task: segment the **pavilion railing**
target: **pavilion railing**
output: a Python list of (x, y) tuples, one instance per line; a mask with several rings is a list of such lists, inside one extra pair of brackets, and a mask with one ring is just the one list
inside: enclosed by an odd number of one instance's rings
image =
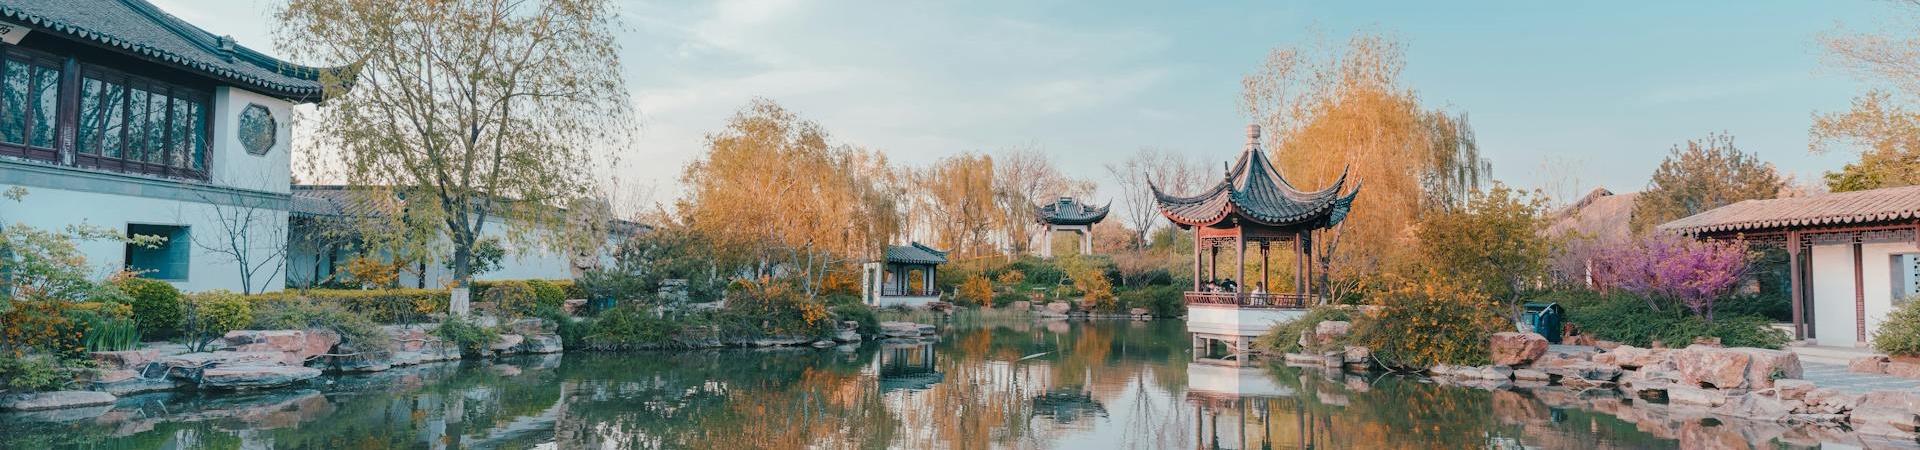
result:
[(1244, 308), (1297, 309), (1305, 309), (1312, 304), (1313, 299), (1311, 295), (1295, 293), (1249, 293), (1203, 292), (1186, 292), (1184, 296), (1188, 305), (1205, 305), (1228, 306)]
[(894, 297), (923, 297), (940, 296), (940, 291), (932, 289), (907, 289), (891, 287), (882, 287), (880, 294), (881, 296)]

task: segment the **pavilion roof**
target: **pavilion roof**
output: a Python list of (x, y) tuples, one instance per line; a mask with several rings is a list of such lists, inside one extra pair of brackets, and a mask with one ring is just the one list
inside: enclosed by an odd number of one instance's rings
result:
[(1330, 227), (1344, 220), (1360, 187), (1358, 181), (1349, 191), (1341, 192), (1347, 180), (1347, 171), (1328, 187), (1313, 191), (1300, 191), (1287, 181), (1273, 165), (1258, 143), (1259, 130), (1257, 125), (1250, 125), (1248, 146), (1219, 183), (1193, 196), (1179, 196), (1166, 193), (1149, 179), (1149, 184), (1162, 215), (1175, 223), (1191, 226), (1210, 226), (1235, 217), (1257, 224), (1280, 227), (1306, 226), (1316, 228)]
[(321, 73), (332, 69), (308, 67), (287, 62), (237, 44), (229, 37), (218, 36), (169, 14), (145, 0), (38, 0), (0, 4), (0, 19), (28, 25), (34, 32), (56, 35), (149, 61), (224, 81), (269, 95), (296, 101), (317, 101), (322, 94)]
[(936, 265), (948, 262), (947, 252), (937, 250), (917, 242), (911, 242), (906, 246), (888, 246), (885, 253), (885, 262), (894, 263), (919, 264), (932, 264)]
[(1876, 223), (1920, 221), (1920, 186), (1904, 186), (1806, 197), (1742, 201), (1669, 222), (1658, 226), (1659, 230), (1687, 234), (1767, 231), (1824, 226), (1866, 225)]
[(1036, 221), (1043, 224), (1070, 225), (1087, 225), (1100, 222), (1105, 218), (1110, 209), (1110, 204), (1096, 207), (1083, 203), (1071, 197), (1059, 197), (1057, 201), (1053, 203), (1036, 207)]

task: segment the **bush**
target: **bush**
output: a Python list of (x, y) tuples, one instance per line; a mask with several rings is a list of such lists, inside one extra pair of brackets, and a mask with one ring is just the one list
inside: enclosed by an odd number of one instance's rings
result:
[(1125, 291), (1119, 295), (1119, 301), (1126, 308), (1143, 308), (1156, 317), (1178, 317), (1185, 314), (1186, 308), (1183, 288), (1167, 285), (1154, 285)]
[[(1275, 324), (1269, 331), (1255, 340), (1253, 344), (1256, 348), (1269, 354), (1297, 353), (1304, 349), (1298, 344), (1302, 335), (1315, 329), (1320, 322), (1329, 321), (1351, 321), (1354, 312), (1347, 308), (1328, 306), (1318, 306), (1308, 310), (1303, 316), (1294, 320)], [(1331, 350), (1331, 348), (1310, 348), (1305, 350), (1315, 352)]]
[(992, 302), (993, 288), (991, 283), (985, 276), (979, 275), (966, 278), (959, 287), (955, 295), (956, 303), (967, 306), (976, 306)]
[(1607, 297), (1589, 294), (1564, 295), (1568, 309), (1567, 321), (1575, 325), (1583, 333), (1600, 340), (1608, 340), (1641, 347), (1649, 347), (1656, 341), (1672, 347), (1682, 347), (1701, 337), (1719, 338), (1724, 346), (1739, 347), (1781, 348), (1790, 340), (1786, 335), (1770, 327), (1767, 319), (1750, 316), (1738, 316), (1722, 313), (1711, 323), (1678, 307), (1664, 311), (1652, 311), (1644, 300), (1626, 295)]
[(1408, 369), (1423, 369), (1441, 364), (1458, 365), (1483, 365), (1489, 362), (1489, 338), (1495, 332), (1511, 328), (1511, 323), (1497, 315), (1497, 303), (1481, 292), (1443, 282), (1401, 283), (1377, 295), (1372, 302), (1379, 309), (1355, 319), (1352, 334), (1354, 343), (1371, 349), (1376, 360), (1385, 366)]
[(565, 288), (551, 281), (534, 279), (525, 281), (526, 285), (532, 289), (537, 308), (551, 307), (559, 309), (567, 298)]
[(1775, 293), (1767, 294), (1748, 294), (1734, 295), (1717, 302), (1716, 307), (1715, 317), (1734, 316), (1748, 316), (1764, 318), (1774, 322), (1791, 322), (1791, 302), (1788, 296)]
[(43, 357), (24, 357), (9, 355), (0, 355), (0, 388), (15, 392), (38, 392), (64, 389), (69, 382), (73, 381), (71, 376), (64, 371), (54, 359)]
[(1903, 304), (1896, 307), (1891, 311), (1872, 336), (1872, 346), (1877, 352), (1900, 356), (1913, 356), (1920, 355), (1920, 299), (1909, 299)]
[(584, 339), (587, 348), (595, 350), (624, 350), (658, 348), (671, 345), (682, 330), (680, 323), (656, 317), (648, 310), (637, 305), (624, 305), (605, 312), (590, 327)]
[(130, 305), (115, 303), (87, 302), (73, 304), (63, 313), (70, 319), (70, 323), (78, 327), (81, 334), (81, 344), (88, 352), (133, 350), (140, 344), (140, 333), (136, 322), (131, 319), (132, 314)]
[(997, 308), (1006, 307), (1014, 302), (1023, 301), (1029, 301), (1030, 299), (1028, 295), (1015, 292), (1008, 292), (995, 295), (992, 301), (992, 305)]
[(481, 297), (481, 301), (493, 303), (498, 315), (504, 319), (511, 319), (531, 316), (537, 311), (540, 305), (535, 289), (528, 282), (520, 281), (509, 281), (496, 284), (487, 289)]
[(206, 347), (212, 340), (222, 337), (229, 331), (241, 329), (252, 323), (252, 304), (247, 298), (233, 292), (222, 290), (215, 290), (192, 295), (188, 298), (183, 330), (190, 343), (190, 347), (195, 351), (206, 351)]
[(1009, 266), (1008, 269), (1022, 273), (1027, 282), (1044, 285), (1056, 285), (1067, 275), (1058, 266), (1047, 260), (1027, 255)]
[(337, 303), (349, 311), (381, 324), (410, 324), (425, 321), (431, 314), (446, 313), (450, 299), (448, 290), (435, 289), (315, 290), (285, 291), (253, 295), (248, 298), (258, 307), (279, 303), (311, 302), (316, 303)]
[(877, 316), (873, 309), (865, 305), (860, 304), (839, 305), (832, 309), (833, 314), (841, 321), (854, 321), (858, 323), (857, 331), (863, 335), (871, 336), (880, 334)]
[(488, 350), (491, 345), (499, 340), (499, 334), (497, 330), (479, 325), (459, 316), (454, 316), (441, 323), (434, 331), (434, 335), (457, 347), (463, 355), (470, 356), (479, 355)]
[(256, 304), (253, 319), (247, 328), (263, 330), (280, 329), (316, 329), (333, 331), (340, 336), (342, 346), (368, 359), (382, 357), (391, 351), (392, 343), (390, 336), (368, 317), (350, 310), (342, 303), (301, 299), (297, 300)]
[(162, 339), (176, 335), (180, 331), (186, 315), (186, 307), (181, 292), (169, 283), (153, 280), (137, 278), (129, 278), (122, 281), (124, 285), (123, 291), (131, 298), (132, 314), (142, 336), (150, 340)]

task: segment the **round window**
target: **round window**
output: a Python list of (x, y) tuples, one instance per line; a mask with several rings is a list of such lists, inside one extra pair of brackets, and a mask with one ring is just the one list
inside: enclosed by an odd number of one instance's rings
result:
[(250, 104), (240, 113), (238, 128), (239, 139), (242, 145), (248, 153), (256, 155), (265, 155), (275, 145), (277, 137), (277, 125), (271, 111), (266, 107), (255, 104)]

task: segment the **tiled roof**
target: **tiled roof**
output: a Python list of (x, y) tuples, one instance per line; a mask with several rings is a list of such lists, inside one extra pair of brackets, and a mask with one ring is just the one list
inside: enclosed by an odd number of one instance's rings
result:
[[(291, 214), (296, 217), (317, 218), (360, 218), (387, 217), (405, 210), (407, 202), (389, 190), (358, 186), (326, 185), (292, 185)], [(617, 234), (630, 236), (649, 231), (649, 226), (628, 220), (614, 219), (609, 222), (612, 230)]]
[(1056, 202), (1042, 206), (1036, 207), (1037, 221), (1042, 224), (1075, 225), (1086, 225), (1100, 222), (1105, 218), (1110, 209), (1110, 204), (1096, 207), (1084, 204), (1071, 197), (1060, 197)]
[(1149, 184), (1163, 216), (1177, 223), (1195, 226), (1211, 225), (1236, 215), (1260, 224), (1272, 226), (1297, 226), (1330, 227), (1342, 221), (1350, 211), (1352, 202), (1359, 191), (1358, 183), (1349, 191), (1342, 193), (1347, 177), (1345, 170), (1331, 186), (1317, 191), (1303, 192), (1296, 189), (1277, 171), (1258, 144), (1258, 127), (1250, 127), (1248, 147), (1222, 181), (1197, 195), (1184, 197), (1167, 194), (1149, 179)]
[(1686, 234), (1763, 230), (1802, 227), (1920, 221), (1920, 185), (1838, 193), (1807, 197), (1743, 201), (1663, 224), (1659, 226), (1661, 230)]
[(30, 25), (35, 32), (59, 35), (147, 60), (220, 79), (266, 94), (297, 101), (318, 101), (322, 85), (318, 80), (324, 69), (291, 64), (236, 44), (230, 38), (217, 36), (168, 14), (144, 0), (10, 0), (0, 6), (0, 19)]
[(914, 264), (943, 264), (947, 262), (946, 253), (916, 242), (912, 242), (907, 246), (888, 246), (885, 253), (886, 262)]
[(1564, 236), (1570, 233), (1577, 233), (1600, 242), (1624, 242), (1632, 236), (1630, 226), (1634, 201), (1639, 193), (1616, 194), (1603, 188), (1597, 188), (1569, 207), (1554, 213), (1550, 216), (1546, 234), (1552, 236)]

